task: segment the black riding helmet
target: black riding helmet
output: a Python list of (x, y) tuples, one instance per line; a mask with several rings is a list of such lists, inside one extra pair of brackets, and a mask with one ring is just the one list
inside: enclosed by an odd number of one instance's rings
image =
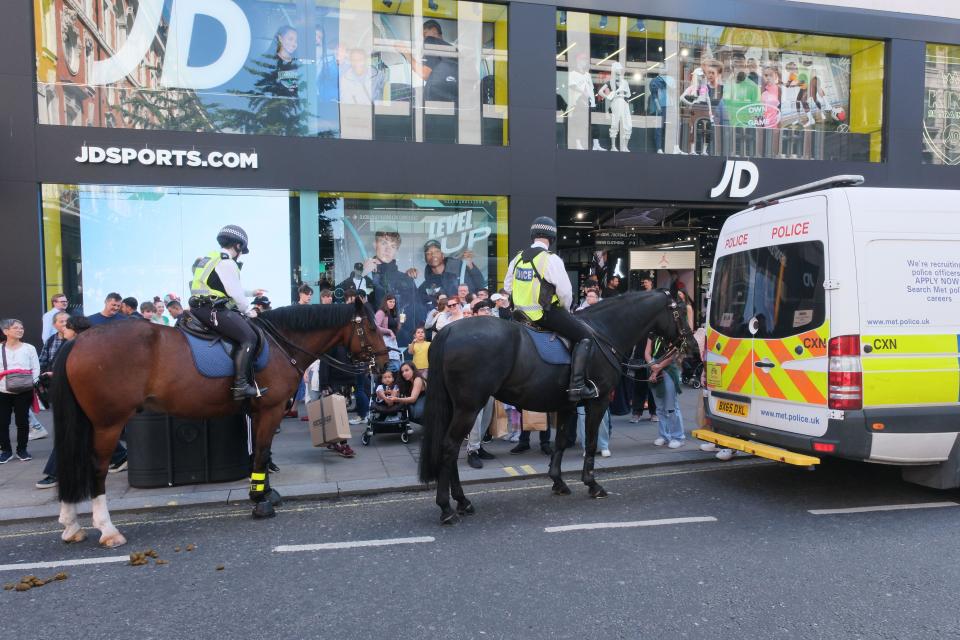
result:
[(555, 242), (557, 238), (557, 227), (556, 222), (551, 218), (546, 216), (542, 216), (535, 219), (531, 226), (531, 240), (538, 238), (547, 238)]
[(236, 225), (227, 225), (218, 232), (217, 240), (221, 247), (226, 247), (236, 245), (240, 245), (241, 254), (249, 254), (247, 233), (240, 227)]

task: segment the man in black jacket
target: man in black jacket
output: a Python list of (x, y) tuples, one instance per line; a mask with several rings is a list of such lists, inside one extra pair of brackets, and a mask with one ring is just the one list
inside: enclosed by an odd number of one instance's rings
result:
[(426, 314), (433, 306), (437, 295), (442, 294), (450, 297), (458, 295), (458, 287), (462, 284), (467, 285), (471, 293), (475, 293), (480, 289), (487, 286), (480, 269), (473, 263), (474, 255), (470, 250), (464, 251), (463, 260), (444, 256), (440, 243), (436, 240), (428, 240), (424, 246), (424, 257), (425, 261), (424, 280), (418, 289), (420, 304)]
[(400, 234), (393, 230), (380, 230), (375, 233), (375, 256), (366, 260), (363, 265), (363, 275), (368, 275), (373, 287), (373, 292), (370, 299), (375, 309), (379, 309), (386, 295), (391, 293), (396, 296), (398, 315), (402, 318), (397, 336), (397, 344), (402, 347), (409, 344), (416, 326), (423, 323), (425, 316), (417, 302), (417, 288), (414, 280), (397, 266), (395, 257), (401, 244)]

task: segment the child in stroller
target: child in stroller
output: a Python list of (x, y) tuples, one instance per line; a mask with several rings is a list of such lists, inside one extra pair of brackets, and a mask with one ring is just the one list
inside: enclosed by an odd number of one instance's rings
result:
[(396, 384), (396, 375), (393, 371), (388, 369), (382, 373), (380, 383), (375, 390), (375, 400), (368, 415), (368, 425), (361, 437), (361, 443), (368, 446), (374, 434), (381, 433), (399, 433), (402, 442), (407, 443), (412, 432), (409, 423), (409, 404), (403, 401), (400, 386)]

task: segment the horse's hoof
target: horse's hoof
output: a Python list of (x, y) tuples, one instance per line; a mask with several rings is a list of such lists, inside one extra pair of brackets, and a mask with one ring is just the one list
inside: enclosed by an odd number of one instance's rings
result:
[(63, 542), (67, 544), (71, 544), (83, 542), (87, 537), (85, 530), (79, 529), (69, 536), (65, 530), (61, 537)]
[(274, 507), (282, 506), (282, 497), (275, 489), (271, 489), (269, 493), (266, 496), (266, 500), (270, 502)]
[(274, 506), (269, 500), (263, 500), (255, 505), (252, 511), (253, 517), (257, 519), (268, 518), (274, 517), (276, 513)]
[(452, 512), (449, 514), (441, 516), (441, 526), (450, 526), (458, 524), (460, 522), (460, 518), (456, 512)]
[(562, 496), (570, 495), (571, 491), (569, 487), (565, 484), (555, 484), (552, 489), (553, 495)]
[(101, 536), (99, 543), (102, 547), (112, 549), (123, 545), (127, 542), (124, 536), (118, 532), (108, 536)]
[(596, 499), (608, 497), (608, 493), (601, 486), (597, 485), (597, 486), (591, 488), (589, 492), (589, 496)]
[(458, 505), (457, 510), (457, 514), (462, 516), (464, 515), (468, 516), (476, 514), (476, 510), (472, 503), (467, 502), (465, 506), (461, 505)]

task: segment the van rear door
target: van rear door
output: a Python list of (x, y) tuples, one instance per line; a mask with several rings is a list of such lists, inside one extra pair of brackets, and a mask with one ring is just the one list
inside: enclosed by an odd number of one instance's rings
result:
[(708, 345), (707, 379), (711, 394), (711, 412), (723, 417), (778, 430), (820, 437), (827, 430), (827, 344), (829, 339), (828, 300), (824, 286), (828, 270), (826, 197), (812, 196), (781, 203), (750, 213), (756, 223), (750, 229), (747, 250), (719, 256), (713, 278)]

